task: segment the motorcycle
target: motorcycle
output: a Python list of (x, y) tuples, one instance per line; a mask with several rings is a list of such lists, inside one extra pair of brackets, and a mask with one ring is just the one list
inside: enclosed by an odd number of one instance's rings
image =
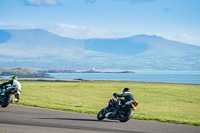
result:
[(8, 87), (6, 86), (1, 86), (0, 84), (0, 103), (1, 107), (5, 107), (4, 108), (8, 106), (12, 101), (13, 100), (12, 93), (13, 92), (9, 92), (9, 94), (6, 89)]
[[(99, 120), (103, 120), (105, 118), (113, 120), (119, 120), (121, 122), (125, 122), (129, 120), (133, 116), (133, 112), (136, 108), (136, 107), (139, 103), (136, 101), (131, 101), (124, 103), (126, 104), (121, 104), (121, 100), (116, 98), (115, 96), (114, 98), (110, 99), (108, 103), (108, 106), (102, 109), (97, 115), (97, 119)], [(116, 106), (116, 104), (120, 105), (118, 106), (119, 108), (117, 112), (115, 112)]]

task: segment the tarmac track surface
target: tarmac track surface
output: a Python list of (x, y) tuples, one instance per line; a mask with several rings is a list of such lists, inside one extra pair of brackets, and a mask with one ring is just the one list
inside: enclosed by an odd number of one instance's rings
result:
[(117, 133), (200, 133), (200, 127), (184, 125), (157, 122), (138, 120), (134, 120), (132, 119), (125, 123), (122, 123), (118, 121), (110, 120), (106, 120), (98, 121), (95, 115), (77, 113), (53, 110), (30, 107), (15, 105), (11, 104), (6, 108), (0, 108), (0, 133), (112, 133), (110, 132)]

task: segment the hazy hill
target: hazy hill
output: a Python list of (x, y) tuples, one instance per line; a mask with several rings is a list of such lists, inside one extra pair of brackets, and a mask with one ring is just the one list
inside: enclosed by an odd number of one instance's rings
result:
[(52, 77), (48, 74), (46, 74), (43, 72), (35, 70), (27, 69), (15, 68), (17, 69), (0, 69), (0, 76), (17, 76), (19, 78), (50, 78)]
[(109, 53), (120, 55), (131, 56), (144, 55), (155, 56), (175, 56), (200, 55), (200, 47), (192, 45), (182, 43), (174, 41), (167, 40), (161, 37), (156, 36), (138, 35), (139, 36), (134, 36), (125, 38), (111, 39), (89, 39), (84, 41), (85, 43), (85, 48), (91, 50)]
[(51, 33), (44, 30), (39, 29), (36, 29), (32, 30), (8, 30), (0, 31), (0, 36), (3, 36), (3, 41), (0, 41), (0, 42), (4, 42), (0, 44), (1, 48), (1, 55), (12, 56), (11, 53), (13, 53), (15, 57), (37, 57), (54, 55), (59, 56), (59, 55), (64, 56), (76, 56), (75, 53), (77, 52), (81, 53), (86, 50), (84, 50), (81, 46), (82, 45), (81, 41), (73, 39), (62, 37), (59, 36)]
[(0, 68), (13, 68), (17, 67), (26, 68), (55, 69), (88, 69), (92, 68), (101, 69), (121, 69), (125, 70), (129, 69), (134, 70), (181, 70), (200, 70), (200, 47), (169, 40), (163, 38), (158, 36), (154, 36), (140, 35), (130, 37), (122, 38), (116, 38), (104, 39), (100, 38), (92, 39), (75, 39), (63, 37), (57, 35), (44, 30), (38, 29), (34, 29), (30, 30), (0, 30)]

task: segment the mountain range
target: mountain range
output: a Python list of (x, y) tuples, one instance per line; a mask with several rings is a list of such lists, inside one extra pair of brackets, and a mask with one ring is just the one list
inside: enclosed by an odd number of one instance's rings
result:
[(192, 45), (170, 40), (165, 39), (159, 36), (139, 35), (129, 37), (119, 38), (110, 38), (76, 39), (59, 36), (57, 35), (41, 29), (27, 29), (23, 30), (0, 30), (0, 68), (23, 68), (46, 69), (72, 69), (78, 70), (89, 69), (94, 68), (99, 70), (110, 69), (133, 70), (175, 70), (200, 71), (200, 46)]

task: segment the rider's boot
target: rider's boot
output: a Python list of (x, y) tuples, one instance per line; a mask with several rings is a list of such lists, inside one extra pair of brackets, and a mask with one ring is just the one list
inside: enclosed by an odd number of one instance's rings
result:
[(15, 94), (15, 98), (12, 100), (15, 102), (19, 102), (20, 94)]
[(19, 99), (15, 98), (12, 100), (15, 102), (19, 102)]

